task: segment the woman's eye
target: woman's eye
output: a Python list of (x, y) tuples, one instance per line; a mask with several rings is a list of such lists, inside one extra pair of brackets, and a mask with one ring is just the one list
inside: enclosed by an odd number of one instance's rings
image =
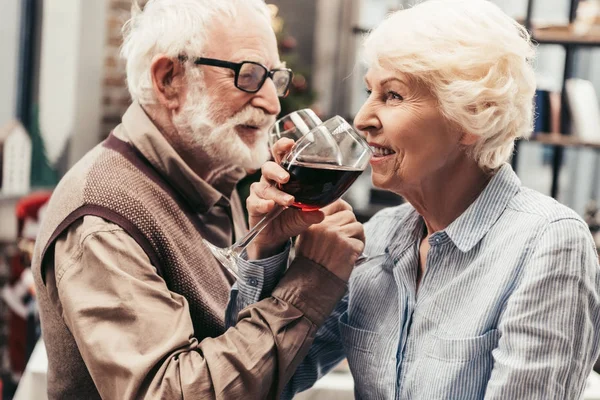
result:
[(368, 89), (365, 89), (366, 94), (369, 96), (372, 94), (372, 90)]
[(402, 101), (403, 99), (403, 97), (397, 93), (393, 91), (388, 91), (386, 96), (386, 100), (391, 100)]

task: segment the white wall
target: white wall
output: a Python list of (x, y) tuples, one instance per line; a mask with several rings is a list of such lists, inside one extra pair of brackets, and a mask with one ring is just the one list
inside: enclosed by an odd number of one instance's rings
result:
[(341, 4), (340, 0), (318, 0), (316, 6), (316, 17), (314, 47), (314, 64), (313, 85), (318, 95), (316, 104), (319, 109), (326, 114), (329, 114), (333, 108), (335, 94), (333, 92), (333, 82), (336, 78), (334, 64), (335, 66), (338, 54), (337, 42), (339, 34), (338, 30)]
[(65, 168), (74, 163), (98, 142), (101, 116), (103, 58), (105, 43), (107, 1), (55, 0), (45, 0), (43, 22), (40, 81), (40, 126), (50, 161), (55, 161), (67, 140), (71, 140)]
[[(16, 117), (17, 78), (17, 71), (19, 59), (18, 47), (20, 22), (21, 16), (21, 2), (16, 0), (0, 0), (0, 53), (2, 57), (0, 64), (0, 129), (5, 126), (8, 122)], [(16, 202), (15, 198), (0, 195), (0, 241), (4, 241), (8, 242), (14, 240), (16, 233), (17, 224), (14, 209)]]
[(350, 93), (351, 87), (351, 79), (353, 75), (353, 66), (355, 62), (356, 38), (352, 33), (352, 27), (358, 24), (360, 0), (316, 0), (316, 19), (314, 41), (314, 64), (313, 86), (317, 93), (317, 107), (326, 115), (338, 114), (347, 116), (353, 99)]
[[(366, 100), (367, 96), (365, 90), (363, 78), (366, 72), (366, 66), (362, 63), (361, 52), (363, 35), (354, 35), (354, 41), (357, 56), (356, 63), (353, 67), (352, 72), (346, 78), (347, 93), (351, 100), (348, 104), (348, 115), (355, 115)], [(378, 25), (390, 10), (395, 9), (403, 5), (403, 0), (360, 0), (358, 6), (357, 26), (368, 29)]]
[(0, 53), (2, 56), (2, 62), (0, 62), (0, 128), (10, 121), (16, 116), (17, 76), (17, 71), (19, 59), (18, 47), (20, 22), (21, 16), (21, 2), (16, 0), (0, 0)]

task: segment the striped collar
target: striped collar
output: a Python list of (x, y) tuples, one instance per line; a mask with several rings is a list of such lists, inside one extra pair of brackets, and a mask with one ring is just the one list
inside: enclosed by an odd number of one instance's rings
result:
[(435, 234), (445, 233), (461, 252), (468, 252), (483, 238), (500, 217), (510, 202), (518, 192), (521, 186), (521, 182), (509, 164), (504, 164), (492, 178), (487, 186), (473, 203), (469, 206), (465, 212), (454, 221), (443, 231)]
[[(429, 240), (431, 244), (440, 244), (451, 240), (461, 252), (468, 252), (483, 238), (502, 214), (512, 199), (520, 191), (521, 183), (509, 164), (504, 164), (492, 178), (486, 187), (472, 204), (455, 220), (445, 229), (432, 235)], [(423, 237), (424, 220), (412, 206), (410, 211), (403, 215), (395, 224), (397, 228), (394, 237), (386, 251), (393, 255), (397, 256), (412, 246)]]

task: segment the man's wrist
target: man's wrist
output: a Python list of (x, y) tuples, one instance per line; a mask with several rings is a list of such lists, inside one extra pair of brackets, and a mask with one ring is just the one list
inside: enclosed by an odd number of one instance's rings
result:
[(308, 319), (319, 327), (331, 313), (337, 303), (347, 291), (347, 283), (342, 280), (324, 267), (302, 256), (297, 256), (273, 292), (272, 296), (281, 300), (286, 301), (302, 311)]

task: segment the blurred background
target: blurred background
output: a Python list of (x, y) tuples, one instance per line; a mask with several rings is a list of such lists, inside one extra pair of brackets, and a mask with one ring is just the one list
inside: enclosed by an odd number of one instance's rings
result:
[[(28, 270), (31, 250), (45, 203), (54, 186), (67, 169), (104, 138), (119, 122), (130, 101), (125, 82), (124, 61), (119, 58), (122, 25), (130, 16), (131, 0), (0, 0), (0, 203), (0, 375), (0, 399), (13, 399), (19, 380), (23, 381), (16, 398), (37, 398), (45, 389), (25, 394), (27, 388), (45, 384), (43, 349), (35, 348), (39, 335), (32, 279)], [(600, 139), (600, 114), (597, 96), (600, 83), (600, 0), (493, 0), (506, 12), (529, 28), (538, 44), (536, 114), (535, 134), (530, 139), (519, 142), (512, 163), (524, 185), (556, 198), (582, 215), (595, 235), (600, 228), (596, 202), (600, 195), (599, 157)], [(282, 101), (282, 114), (309, 106), (324, 119), (340, 114), (351, 121), (366, 98), (362, 80), (365, 70), (359, 62), (362, 37), (390, 12), (412, 4), (413, 0), (267, 0), (271, 7), (281, 55), (295, 73), (291, 95)], [(403, 199), (371, 188), (368, 170), (346, 196), (364, 222), (381, 208), (401, 203)], [(335, 375), (303, 398), (352, 398), (352, 382), (341, 366), (341, 374)], [(596, 382), (591, 379), (586, 398), (592, 400)], [(31, 371), (22, 375), (31, 356)]]

